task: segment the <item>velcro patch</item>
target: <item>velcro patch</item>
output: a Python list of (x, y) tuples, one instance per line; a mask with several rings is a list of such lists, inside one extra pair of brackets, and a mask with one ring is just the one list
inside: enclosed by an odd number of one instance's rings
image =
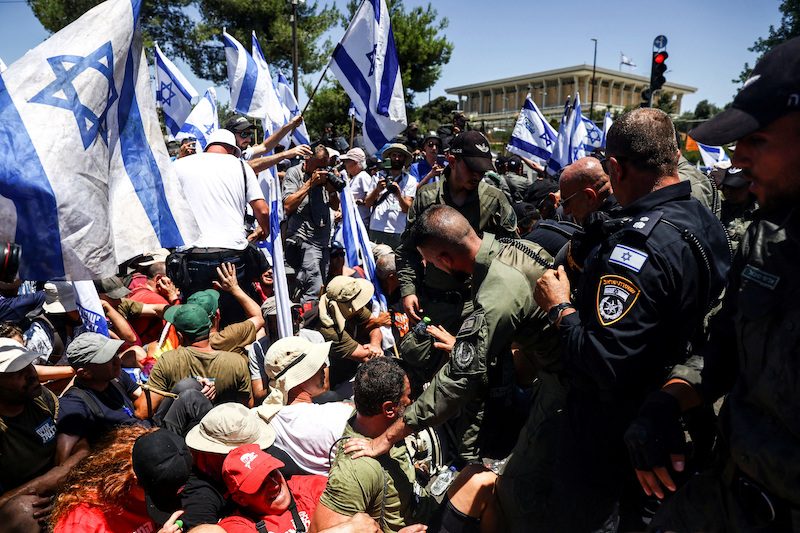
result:
[(746, 265), (742, 272), (742, 277), (759, 285), (768, 289), (773, 290), (776, 288), (780, 280), (780, 277), (769, 273), (750, 265)]
[(635, 272), (640, 272), (648, 257), (648, 254), (640, 250), (626, 246), (618, 243), (614, 248), (609, 258), (609, 262), (615, 264), (623, 266)]
[(606, 275), (601, 277), (597, 291), (597, 313), (598, 321), (604, 326), (608, 326), (620, 320), (628, 313), (635, 303), (640, 295), (641, 291), (634, 283), (624, 277), (616, 275)]
[(456, 341), (451, 354), (451, 365), (452, 369), (455, 374), (475, 374), (485, 372), (485, 366), (478, 354), (478, 345), (480, 341), (480, 334), (485, 322), (484, 316), (482, 312), (476, 312), (471, 315), (465, 320), (456, 336)]

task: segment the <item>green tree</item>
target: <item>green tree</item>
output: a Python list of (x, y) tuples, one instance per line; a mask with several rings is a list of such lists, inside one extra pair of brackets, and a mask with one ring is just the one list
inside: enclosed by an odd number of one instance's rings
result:
[[(198, 77), (220, 83), (227, 77), (224, 50), (220, 40), (223, 27), (249, 50), (250, 32), (255, 29), (263, 51), (271, 64), (283, 69), (291, 77), (292, 50), (291, 5), (287, 0), (260, 0), (256, 2), (249, 0), (144, 0), (140, 19), (146, 47), (158, 42), (163, 51), (170, 56), (184, 58)], [(298, 5), (298, 38), (299, 72), (306, 73), (318, 71), (326, 63), (332, 48), (330, 41), (318, 42), (323, 34), (340, 20), (341, 14), (335, 6), (320, 6), (317, 1)], [(55, 33), (103, 0), (27, 0), (35, 15), (45, 28)], [(199, 11), (199, 19), (190, 15), (192, 6)]]
[(708, 119), (717, 114), (721, 111), (720, 108), (704, 99), (698, 102), (694, 111), (694, 119)]
[(426, 133), (431, 130), (435, 131), (443, 124), (448, 124), (452, 122), (452, 112), (456, 109), (458, 105), (456, 101), (440, 96), (414, 110), (413, 115), (409, 115), (409, 119), (417, 122), (419, 126), (419, 130)]
[[(767, 52), (776, 46), (792, 38), (800, 36), (800, 0), (783, 0), (779, 8), (781, 15), (780, 25), (776, 28), (771, 24), (766, 38), (758, 38), (755, 42), (752, 47), (748, 48), (749, 51), (758, 53), (759, 59)], [(732, 81), (743, 83), (749, 78), (752, 69), (747, 62), (745, 64), (739, 78)]]
[[(338, 81), (327, 78), (314, 97), (304, 115), (304, 119), (312, 141), (320, 138), (325, 123), (332, 123), (337, 133), (343, 136), (349, 141), (351, 119), (348, 115), (350, 100)], [(313, 86), (308, 83), (303, 83), (306, 94), (311, 94)]]
[(668, 114), (672, 114), (675, 113), (675, 104), (674, 95), (670, 93), (662, 92), (658, 92), (658, 100), (654, 103), (653, 107), (657, 108)]
[[(453, 45), (442, 33), (448, 26), (449, 22), (446, 17), (437, 20), (438, 12), (429, 4), (425, 7), (416, 7), (406, 10), (402, 0), (387, 0), (401, 72), (407, 102), (412, 102), (415, 93), (425, 92), (434, 85), (441, 75), (443, 66), (449, 62), (453, 49)], [(354, 0), (349, 0), (348, 9), (351, 19), (361, 2)], [(345, 26), (350, 22), (346, 20)]]

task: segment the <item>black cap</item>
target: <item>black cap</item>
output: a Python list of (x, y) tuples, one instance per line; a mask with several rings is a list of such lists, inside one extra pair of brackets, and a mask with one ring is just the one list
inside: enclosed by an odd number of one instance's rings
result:
[(233, 115), (225, 121), (224, 129), (228, 130), (234, 133), (240, 133), (250, 129), (254, 129), (255, 127), (247, 118), (242, 115)]
[(517, 172), (522, 169), (522, 161), (520, 157), (513, 154), (507, 161), (506, 163), (508, 170), (512, 171)]
[(495, 170), (492, 160), (492, 156), (489, 142), (483, 134), (475, 130), (470, 130), (457, 135), (451, 140), (449, 145), (450, 153), (464, 160), (464, 161), (471, 170), (482, 173)]
[(192, 465), (192, 456), (183, 438), (167, 429), (160, 429), (154, 432), (143, 435), (135, 441), (132, 451), (132, 466), (138, 482), (145, 492), (148, 515), (158, 524), (164, 524), (173, 512), (181, 508), (181, 492), (189, 477)]
[(371, 170), (379, 167), (378, 159), (373, 156), (371, 156), (366, 159), (366, 168), (367, 170)]
[(724, 186), (734, 188), (741, 188), (749, 185), (749, 181), (743, 177), (742, 169), (735, 167), (730, 167), (725, 170), (725, 173), (721, 181), (721, 185)]
[(800, 37), (796, 37), (772, 49), (757, 63), (750, 77), (736, 96), (730, 108), (689, 132), (691, 137), (702, 143), (719, 146), (739, 139), (768, 125), (775, 120), (789, 113), (800, 111)]
[(525, 224), (531, 221), (532, 218), (536, 217), (539, 213), (535, 205), (528, 202), (516, 202), (512, 205), (517, 218), (518, 224)]

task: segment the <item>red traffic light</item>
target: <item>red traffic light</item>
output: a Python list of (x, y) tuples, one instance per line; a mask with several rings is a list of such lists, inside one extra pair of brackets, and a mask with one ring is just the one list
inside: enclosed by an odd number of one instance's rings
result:
[(664, 63), (668, 57), (668, 54), (665, 50), (664, 52), (660, 52), (654, 55), (653, 60), (654, 63), (659, 65)]

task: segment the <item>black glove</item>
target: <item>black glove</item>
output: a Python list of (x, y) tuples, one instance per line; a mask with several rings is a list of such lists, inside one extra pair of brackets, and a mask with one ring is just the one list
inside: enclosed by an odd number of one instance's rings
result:
[(624, 438), (634, 467), (638, 470), (650, 471), (657, 467), (663, 467), (671, 464), (670, 454), (684, 454), (685, 442), (684, 433), (680, 418), (681, 416), (680, 405), (677, 399), (669, 393), (659, 390), (649, 395), (640, 409), (638, 417), (632, 422), (625, 433)]

